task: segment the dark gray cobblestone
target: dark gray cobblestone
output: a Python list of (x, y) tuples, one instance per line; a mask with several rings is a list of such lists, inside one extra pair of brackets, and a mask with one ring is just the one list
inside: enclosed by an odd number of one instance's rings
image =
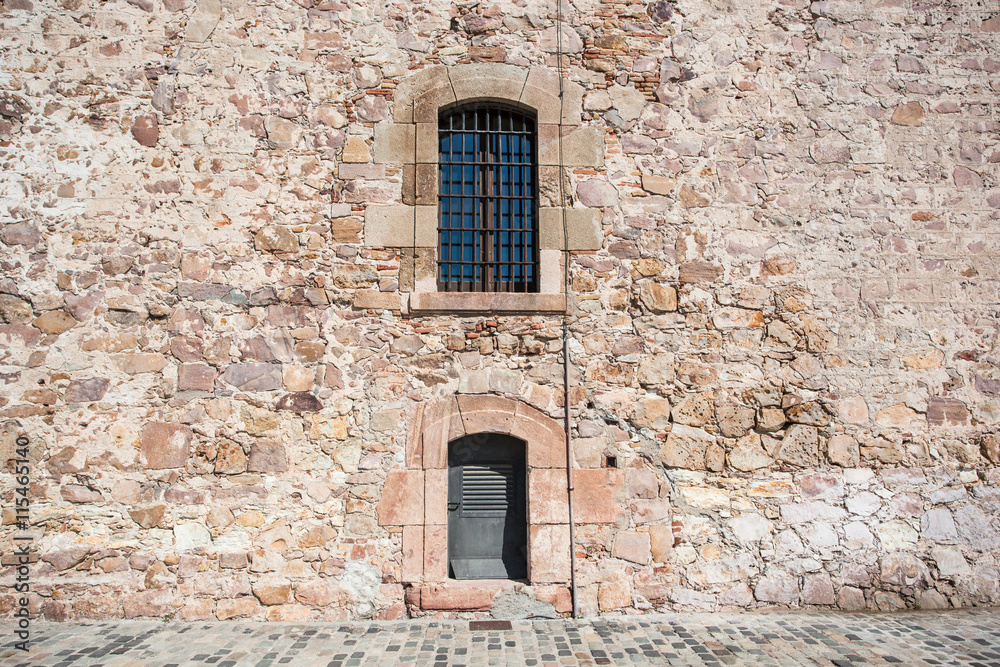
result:
[(943, 612), (917, 612), (882, 615), (830, 613), (676, 614), (591, 619), (583, 621), (514, 621), (511, 630), (470, 630), (468, 621), (416, 621), (314, 624), (286, 624), (235, 622), (196, 623), (131, 621), (62, 624), (32, 623), (32, 649), (29, 655), (12, 649), (12, 625), (0, 624), (4, 637), (0, 663), (6, 667), (137, 666), (176, 665), (334, 667), (409, 665), (515, 665), (538, 666), (587, 665), (692, 665), (718, 667), (729, 665), (834, 665), (840, 667), (875, 665), (1000, 667), (1000, 613), (994, 609)]

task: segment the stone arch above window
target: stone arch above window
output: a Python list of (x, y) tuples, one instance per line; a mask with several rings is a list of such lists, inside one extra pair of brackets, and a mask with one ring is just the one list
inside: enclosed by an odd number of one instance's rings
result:
[[(545, 67), (523, 68), (494, 62), (448, 67), (441, 65), (425, 68), (400, 82), (393, 94), (393, 121), (376, 124), (374, 135), (374, 162), (400, 166), (402, 174), (402, 204), (366, 206), (363, 237), (366, 246), (402, 249), (399, 284), (410, 311), (430, 313), (484, 313), (489, 312), (550, 313), (565, 312), (563, 270), (566, 251), (597, 250), (603, 245), (599, 209), (569, 208), (569, 187), (559, 188), (560, 175), (566, 182), (572, 169), (604, 167), (604, 129), (581, 124), (583, 88), (565, 79), (561, 97), (558, 73)], [(471, 292), (439, 292), (437, 282), (439, 166), (438, 122), (441, 109), (473, 101), (494, 101), (531, 111), (537, 120), (539, 209), (538, 221), (539, 291), (535, 293)], [(568, 244), (563, 237), (563, 213), (569, 233)]]

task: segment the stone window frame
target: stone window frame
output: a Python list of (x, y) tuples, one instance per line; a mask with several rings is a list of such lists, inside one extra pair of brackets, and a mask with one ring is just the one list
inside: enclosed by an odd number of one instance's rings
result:
[[(362, 241), (366, 247), (401, 249), (399, 285), (408, 312), (433, 314), (518, 313), (565, 313), (566, 307), (564, 273), (567, 251), (596, 251), (603, 246), (600, 209), (570, 207), (569, 174), (573, 169), (595, 169), (604, 167), (604, 129), (581, 124), (583, 88), (577, 84), (564, 79), (562, 98), (559, 94), (559, 74), (546, 67), (523, 68), (499, 63), (479, 63), (453, 66), (436, 65), (423, 69), (399, 83), (393, 94), (393, 121), (377, 123), (374, 129), (373, 154), (375, 163), (400, 166), (402, 174), (402, 204), (366, 206)], [(439, 154), (438, 149), (438, 120), (441, 109), (478, 101), (496, 101), (529, 111), (536, 115), (539, 206), (539, 247), (540, 285), (537, 293), (471, 292), (438, 292), (437, 287)], [(563, 210), (569, 232), (569, 244), (563, 238)], [(560, 171), (566, 184), (560, 201)], [(563, 155), (560, 166), (560, 135)]]

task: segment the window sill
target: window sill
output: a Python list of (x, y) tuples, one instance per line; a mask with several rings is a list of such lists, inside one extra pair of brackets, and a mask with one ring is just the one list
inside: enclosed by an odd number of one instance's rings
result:
[(512, 293), (444, 292), (416, 292), (409, 295), (409, 309), (410, 313), (459, 314), (507, 313), (514, 314), (563, 314), (567, 311), (565, 295), (560, 293)]

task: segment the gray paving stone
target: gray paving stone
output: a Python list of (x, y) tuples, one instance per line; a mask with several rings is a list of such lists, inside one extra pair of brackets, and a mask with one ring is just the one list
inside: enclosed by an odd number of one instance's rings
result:
[(315, 624), (196, 623), (129, 621), (59, 624), (36, 622), (32, 624), (32, 650), (27, 654), (13, 649), (13, 625), (1, 622), (0, 664), (7, 666), (87, 667), (201, 665), (279, 667), (355, 667), (398, 664), (424, 666), (525, 665), (543, 667), (571, 665), (797, 666), (801, 665), (846, 667), (876, 665), (1000, 667), (1000, 613), (986, 609), (945, 612), (914, 612), (889, 615), (829, 613), (676, 614), (582, 620), (514, 621), (510, 630), (470, 630), (468, 621), (416, 621)]

